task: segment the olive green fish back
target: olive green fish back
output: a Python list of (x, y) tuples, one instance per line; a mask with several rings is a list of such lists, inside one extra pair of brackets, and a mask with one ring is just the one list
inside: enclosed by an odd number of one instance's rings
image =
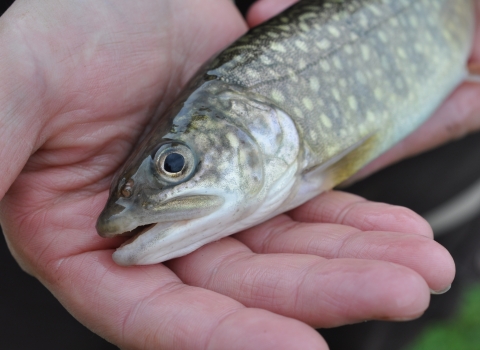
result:
[(383, 133), (369, 159), (379, 154), (415, 128), (429, 116), (437, 105), (464, 77), (464, 65), (471, 43), (473, 4), (471, 0), (354, 0), (350, 1), (332, 0), (304, 0), (295, 5), (280, 16), (252, 30), (214, 60), (207, 73), (227, 83), (235, 84), (269, 99), (288, 114), (295, 122), (302, 138), (306, 167), (320, 164), (381, 128)]

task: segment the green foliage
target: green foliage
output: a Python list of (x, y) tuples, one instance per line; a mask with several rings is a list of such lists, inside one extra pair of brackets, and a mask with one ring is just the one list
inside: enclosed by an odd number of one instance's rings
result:
[(437, 322), (430, 325), (425, 330), (408, 350), (474, 350), (480, 350), (480, 285), (475, 285), (466, 291), (458, 316), (450, 320)]

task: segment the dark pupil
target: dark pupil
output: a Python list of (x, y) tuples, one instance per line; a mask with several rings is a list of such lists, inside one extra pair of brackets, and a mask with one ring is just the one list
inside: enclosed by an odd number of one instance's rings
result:
[(164, 165), (164, 170), (170, 173), (175, 173), (180, 172), (183, 168), (185, 163), (185, 159), (184, 158), (181, 154), (175, 153), (171, 153), (165, 158)]

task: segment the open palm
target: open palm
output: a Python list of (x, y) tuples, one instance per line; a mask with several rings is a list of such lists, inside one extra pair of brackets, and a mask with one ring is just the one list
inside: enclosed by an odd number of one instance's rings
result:
[[(310, 326), (328, 327), (370, 319), (408, 319), (420, 315), (428, 305), (429, 289), (440, 291), (448, 287), (454, 277), (454, 266), (449, 253), (432, 240), (432, 232), (424, 220), (407, 209), (369, 202), (355, 196), (339, 192), (329, 192), (290, 212), (249, 230), (208, 245), (187, 256), (163, 264), (125, 268), (115, 265), (110, 256), (123, 239), (102, 239), (95, 233), (95, 221), (105, 202), (111, 176), (128, 154), (150, 118), (161, 114), (200, 64), (244, 32), (248, 28), (230, 0), (144, 0), (140, 2), (96, 0), (71, 1), (45, 0), (40, 3), (18, 0), (0, 20), (0, 72), (1, 174), (0, 193), (1, 223), (12, 253), (23, 268), (44, 283), (71, 313), (92, 330), (123, 348), (279, 348), (326, 348), (324, 342)], [(479, 88), (471, 86), (458, 99)], [(260, 6), (256, 18), (267, 17)]]

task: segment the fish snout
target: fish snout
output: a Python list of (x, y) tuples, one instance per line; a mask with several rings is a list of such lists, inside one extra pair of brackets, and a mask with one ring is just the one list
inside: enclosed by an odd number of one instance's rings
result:
[(120, 235), (126, 235), (124, 234), (137, 226), (131, 228), (128, 226), (132, 226), (132, 220), (128, 219), (127, 215), (118, 215), (127, 209), (123, 206), (116, 204), (112, 205), (107, 205), (103, 210), (98, 218), (96, 224), (96, 228), (97, 232), (101, 237), (108, 238), (114, 237)]

